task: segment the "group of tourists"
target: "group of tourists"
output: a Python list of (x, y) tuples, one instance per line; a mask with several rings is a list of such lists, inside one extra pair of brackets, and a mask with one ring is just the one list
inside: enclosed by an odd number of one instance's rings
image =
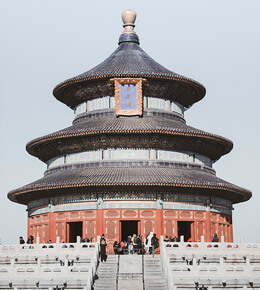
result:
[(128, 235), (127, 239), (123, 241), (122, 239), (120, 242), (114, 241), (113, 248), (115, 256), (116, 255), (121, 255), (128, 254), (130, 255), (135, 253), (140, 254), (155, 254), (156, 250), (159, 246), (159, 239), (157, 238), (155, 233), (151, 232), (150, 231), (144, 240), (143, 237), (140, 233), (138, 236), (136, 234), (130, 235)]
[[(33, 235), (30, 235), (28, 238), (26, 243), (29, 244), (33, 244), (34, 239)], [(25, 241), (21, 235), (19, 238), (19, 243), (21, 244), (25, 244)]]
[(170, 235), (168, 238), (167, 234), (164, 239), (164, 242), (180, 242), (180, 239), (177, 237), (176, 236), (172, 238)]
[(86, 243), (93, 242), (93, 238), (92, 237), (90, 238), (84, 237), (86, 238), (81, 239), (81, 243)]
[[(129, 254), (130, 255), (135, 253), (138, 254), (152, 254), (152, 255), (156, 254), (156, 250), (159, 246), (159, 239), (157, 238), (155, 233), (151, 232), (149, 232), (144, 241), (143, 238), (141, 234), (137, 236), (136, 234), (130, 235), (129, 235), (125, 241), (121, 240), (120, 242), (114, 241), (113, 246), (114, 254), (117, 255)], [(101, 236), (100, 243), (100, 254), (101, 262), (106, 262), (107, 256), (106, 251), (107, 243), (104, 234)]]
[[(177, 237), (175, 236), (173, 239), (170, 235), (168, 238), (167, 234), (164, 239), (164, 242), (180, 242), (180, 239)], [(214, 233), (214, 235), (212, 237), (212, 242), (219, 242), (219, 238), (217, 234), (218, 233)], [(192, 238), (191, 237), (187, 239), (187, 242), (193, 242)]]
[(121, 240), (120, 242), (114, 241), (113, 248), (115, 255), (122, 255), (127, 253), (129, 254), (133, 254), (134, 252), (140, 254), (142, 254), (143, 250), (143, 243), (142, 236), (141, 234), (137, 236), (136, 234), (131, 235), (133, 236), (129, 235), (125, 241)]

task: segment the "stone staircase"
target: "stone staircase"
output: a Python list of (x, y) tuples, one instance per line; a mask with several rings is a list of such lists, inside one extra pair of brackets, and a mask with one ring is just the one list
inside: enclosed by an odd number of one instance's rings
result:
[[(139, 255), (123, 255), (121, 256), (109, 255), (106, 263), (100, 263), (97, 272), (98, 278), (94, 284), (94, 290), (144, 290), (167, 290), (167, 286), (166, 281), (162, 272), (160, 257), (159, 255), (151, 256), (144, 256), (143, 258)], [(117, 266), (119, 261), (119, 267)]]
[(113, 255), (108, 255), (107, 260), (107, 261), (102, 263), (100, 262), (97, 272), (98, 279), (95, 280), (94, 286), (94, 290), (116, 290), (117, 286), (116, 287), (117, 280), (118, 260), (119, 256)]
[(167, 285), (166, 280), (162, 272), (161, 262), (160, 257), (159, 255), (155, 255), (153, 258), (150, 254), (150, 256), (144, 256), (144, 289), (147, 290), (167, 290)]
[(115, 290), (143, 290), (143, 277), (142, 256), (140, 255), (135, 254), (133, 255), (121, 255), (119, 259), (118, 283), (118, 289)]

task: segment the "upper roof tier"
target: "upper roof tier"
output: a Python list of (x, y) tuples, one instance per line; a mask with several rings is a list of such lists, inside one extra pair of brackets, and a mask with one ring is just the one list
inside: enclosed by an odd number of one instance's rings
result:
[(154, 96), (173, 100), (181, 104), (185, 107), (188, 107), (202, 99), (206, 92), (205, 88), (198, 82), (175, 73), (165, 68), (150, 57), (139, 45), (139, 39), (134, 30), (135, 12), (128, 10), (123, 12), (122, 16), (125, 30), (121, 35), (119, 39), (119, 46), (105, 61), (88, 71), (61, 83), (54, 88), (53, 94), (58, 100), (73, 108), (77, 105), (87, 100), (108, 95), (114, 95), (114, 86), (110, 81), (111, 78), (123, 78), (125, 77), (144, 78), (148, 81), (143, 84), (143, 95), (150, 96)]

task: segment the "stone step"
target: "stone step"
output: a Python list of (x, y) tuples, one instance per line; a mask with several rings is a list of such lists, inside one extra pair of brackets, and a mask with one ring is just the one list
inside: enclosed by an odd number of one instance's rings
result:
[(114, 256), (108, 255), (106, 262), (100, 262), (97, 271), (98, 280), (95, 280), (94, 286), (94, 290), (116, 290), (116, 281), (118, 262), (118, 256)]
[(166, 286), (166, 282), (164, 281), (150, 280), (149, 281), (145, 280), (144, 279), (145, 284), (150, 285), (160, 285), (165, 284)]
[(150, 285), (166, 285), (166, 282), (165, 281), (157, 282), (155, 278), (155, 280), (150, 279), (149, 281), (145, 280), (144, 279), (145, 284)]
[(101, 282), (97, 282), (95, 283), (95, 287), (98, 286), (106, 286), (110, 287), (114, 285), (116, 285), (116, 281), (114, 281), (110, 283), (109, 283), (106, 281), (99, 281)]
[(113, 271), (117, 270), (117, 267), (99, 267), (98, 269), (102, 271), (111, 271), (109, 270)]
[(167, 286), (157, 287), (159, 286), (150, 286), (152, 287), (148, 286), (145, 286), (145, 290), (167, 290)]
[(145, 289), (147, 287), (151, 287), (158, 288), (156, 287), (164, 288), (168, 285), (164, 284), (149, 284), (145, 283), (145, 287), (146, 285)]
[(105, 281), (99, 281), (101, 282), (97, 282), (96, 281), (95, 286), (101, 286), (99, 285), (105, 286), (112, 287), (110, 286), (116, 285), (116, 281), (109, 283), (108, 283)]
[(156, 283), (154, 280), (154, 283), (147, 283), (145, 280), (145, 285), (148, 286), (157, 286), (155, 287), (160, 286), (165, 286), (168, 284), (164, 283)]
[[(97, 274), (99, 278), (95, 282), (94, 286), (94, 290), (116, 290), (117, 283), (116, 279), (118, 279), (118, 289), (121, 290), (126, 289), (143, 290), (143, 277), (144, 279), (144, 285), (146, 290), (167, 290), (168, 288), (162, 270), (160, 256), (144, 256), (144, 267), (142, 267), (142, 256), (134, 255), (124, 255), (122, 256), (108, 256), (107, 261), (99, 264)], [(119, 259), (119, 273), (117, 273), (118, 267), (118, 257)]]
[(112, 266), (117, 265), (117, 262), (109, 263), (111, 262), (102, 262), (99, 264), (106, 266)]
[(97, 269), (100, 271), (98, 272), (105, 273), (116, 272), (117, 271), (117, 267), (112, 267), (114, 268), (101, 268)]
[(144, 275), (150, 275), (148, 276), (157, 275), (157, 276), (160, 275), (162, 276), (164, 274), (160, 271), (144, 271)]
[(115, 271), (103, 271), (101, 270), (97, 272), (100, 276), (105, 275), (109, 275), (116, 274), (117, 273), (116, 269)]
[(97, 276), (100, 278), (97, 280), (102, 280), (106, 281), (110, 280), (115, 281), (116, 279), (116, 275), (110, 276), (112, 275), (108, 276)]
[(108, 274), (103, 274), (97, 273), (97, 275), (99, 278), (100, 279), (104, 278), (107, 279), (111, 278), (112, 279), (116, 279), (116, 273), (112, 274), (114, 275)]
[(116, 272), (111, 272), (109, 273), (105, 272), (107, 273), (97, 272), (97, 275), (100, 277), (116, 277), (117, 272), (116, 274)]
[(99, 285), (111, 287), (112, 285), (116, 285), (116, 281), (114, 281), (110, 283), (109, 283), (106, 281), (99, 281), (101, 282), (97, 282), (96, 281), (95, 286), (101, 286)]
[(116, 284), (111, 285), (103, 284), (97, 284), (99, 285), (94, 285), (94, 289), (96, 290), (99, 289), (115, 289), (116, 288)]

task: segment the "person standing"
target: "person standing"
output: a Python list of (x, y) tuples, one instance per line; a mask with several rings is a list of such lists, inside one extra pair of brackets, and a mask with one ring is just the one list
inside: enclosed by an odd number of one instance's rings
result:
[(215, 233), (212, 238), (212, 242), (219, 242), (219, 239), (217, 233)]
[(152, 247), (151, 240), (153, 236), (153, 232), (149, 232), (146, 238), (145, 245), (146, 243), (146, 254), (151, 254), (152, 251)]
[(154, 233), (152, 238), (151, 239), (152, 251), (153, 257), (154, 255), (155, 253), (156, 255), (156, 250), (159, 246), (159, 239), (157, 238), (155, 233)]
[(27, 244), (33, 244), (34, 239), (33, 235), (30, 235), (27, 241)]
[(133, 245), (131, 241), (129, 245), (128, 243), (128, 252), (129, 256), (131, 254), (133, 254)]
[(22, 236), (20, 236), (19, 241), (20, 244), (25, 244), (25, 242)]
[(117, 241), (114, 241), (113, 246), (114, 254), (117, 255), (118, 253), (118, 245)]
[(127, 244), (129, 245), (131, 241), (132, 238), (131, 235), (128, 235), (127, 240)]
[(100, 243), (100, 250), (101, 258), (101, 262), (104, 262), (102, 261), (106, 262), (107, 257), (106, 252), (106, 247), (107, 245), (106, 240), (104, 234), (101, 236)]

